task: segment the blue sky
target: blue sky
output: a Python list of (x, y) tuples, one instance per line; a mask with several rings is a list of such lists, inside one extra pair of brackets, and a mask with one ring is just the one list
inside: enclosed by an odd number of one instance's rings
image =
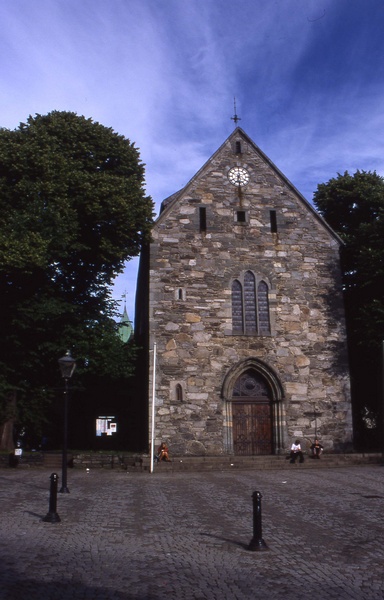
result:
[[(163, 199), (183, 187), (233, 130), (233, 99), (236, 95), (239, 124), (310, 202), (317, 185), (345, 171), (375, 170), (384, 176), (384, 1), (378, 0), (0, 0), (0, 126), (14, 129), (31, 114), (45, 114), (53, 110), (68, 110), (92, 118), (135, 142), (146, 165), (146, 188), (158, 207)], [(133, 317), (137, 259), (117, 279), (113, 295), (118, 299), (126, 289), (128, 313)]]

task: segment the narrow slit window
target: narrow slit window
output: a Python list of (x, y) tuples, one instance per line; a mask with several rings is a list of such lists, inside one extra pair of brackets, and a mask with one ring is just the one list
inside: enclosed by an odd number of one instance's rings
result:
[(207, 228), (206, 208), (204, 207), (200, 207), (199, 210), (199, 224), (200, 232), (205, 232)]
[(178, 383), (176, 386), (175, 390), (176, 394), (176, 399), (178, 402), (182, 402), (183, 400), (183, 390), (182, 385)]
[(180, 302), (180, 301), (184, 302), (186, 299), (186, 288), (175, 288), (174, 293), (174, 297), (175, 301)]
[(236, 141), (235, 146), (235, 153), (237, 154), (241, 154), (242, 150), (241, 149), (241, 143), (240, 141)]
[(277, 233), (277, 221), (276, 210), (270, 210), (270, 223), (271, 233)]

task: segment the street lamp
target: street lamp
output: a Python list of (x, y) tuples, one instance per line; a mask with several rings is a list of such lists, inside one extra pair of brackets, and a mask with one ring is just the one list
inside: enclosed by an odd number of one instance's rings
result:
[(68, 431), (68, 410), (69, 380), (72, 376), (76, 367), (76, 362), (71, 355), (69, 349), (64, 356), (58, 360), (61, 374), (65, 381), (64, 400), (64, 435), (63, 440), (62, 463), (62, 485), (59, 493), (69, 493), (69, 490), (67, 486), (67, 453)]

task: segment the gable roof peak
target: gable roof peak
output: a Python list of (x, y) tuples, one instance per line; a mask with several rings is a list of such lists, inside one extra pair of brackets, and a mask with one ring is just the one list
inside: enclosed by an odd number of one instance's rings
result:
[(200, 176), (204, 171), (215, 159), (223, 150), (229, 144), (233, 145), (235, 138), (241, 136), (249, 146), (264, 162), (293, 193), (297, 198), (306, 208), (322, 225), (341, 246), (343, 243), (341, 239), (320, 214), (316, 211), (314, 207), (299, 191), (283, 173), (278, 168), (272, 161), (260, 148), (245, 132), (241, 127), (237, 126), (234, 130), (223, 143), (204, 164), (199, 170), (183, 188), (163, 201), (157, 222), (163, 218), (165, 210), (163, 209), (169, 208), (174, 205)]

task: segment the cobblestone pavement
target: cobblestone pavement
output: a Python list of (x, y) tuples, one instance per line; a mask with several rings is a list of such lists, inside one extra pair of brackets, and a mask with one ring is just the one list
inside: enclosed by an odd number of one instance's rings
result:
[[(61, 523), (42, 522), (49, 509), (50, 471), (37, 469), (0, 470), (0, 600), (164, 600), (230, 600), (235, 599), (280, 600), (384, 600), (384, 466), (370, 466), (300, 471), (300, 465), (293, 466), (291, 471), (240, 471), (209, 473), (132, 473), (97, 470), (92, 471), (70, 470), (68, 476), (69, 494), (58, 494), (57, 509)], [(252, 495), (255, 490), (262, 493), (262, 534), (268, 550), (252, 552), (246, 549), (253, 535), (253, 514)]]

